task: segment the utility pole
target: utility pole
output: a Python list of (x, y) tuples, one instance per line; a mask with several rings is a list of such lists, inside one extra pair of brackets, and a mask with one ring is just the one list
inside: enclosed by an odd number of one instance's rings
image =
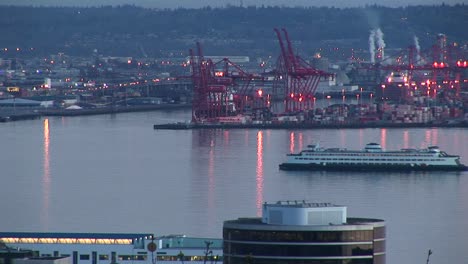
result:
[(206, 262), (209, 254), (210, 256), (211, 254), (211, 258), (213, 254), (212, 250), (210, 250), (210, 246), (214, 243), (211, 241), (205, 241), (206, 247), (205, 253), (204, 264), (206, 264)]
[(431, 249), (429, 249), (428, 252), (426, 264), (429, 264), (429, 260), (430, 256), (432, 253)]

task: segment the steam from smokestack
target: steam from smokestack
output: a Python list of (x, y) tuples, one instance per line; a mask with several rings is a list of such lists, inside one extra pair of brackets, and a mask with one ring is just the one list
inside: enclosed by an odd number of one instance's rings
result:
[[(371, 63), (375, 63), (376, 56), (379, 60), (384, 60), (384, 50), (386, 46), (386, 45), (383, 39), (384, 34), (383, 33), (380, 28), (378, 28), (370, 31), (369, 40), (369, 50), (371, 58), (370, 59)], [(376, 53), (377, 50), (377, 55)]]
[(416, 50), (416, 63), (420, 63), (419, 62), (421, 58), (420, 57), (420, 49), (419, 40), (417, 36), (414, 36), (414, 43)]
[(370, 32), (369, 39), (369, 45), (370, 59), (371, 63), (375, 63), (375, 30), (371, 30)]
[(384, 53), (385, 43), (383, 39), (383, 35), (384, 35), (380, 28), (379, 27), (376, 31), (376, 37), (378, 49), (380, 53), (379, 55), (380, 59), (384, 59)]

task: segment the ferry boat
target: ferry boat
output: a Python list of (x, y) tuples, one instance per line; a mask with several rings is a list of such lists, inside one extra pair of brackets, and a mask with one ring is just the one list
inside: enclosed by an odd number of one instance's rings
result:
[(390, 151), (383, 150), (380, 144), (376, 143), (368, 143), (363, 150), (349, 150), (342, 148), (320, 148), (319, 145), (308, 145), (307, 148), (296, 154), (287, 154), (287, 161), (279, 165), (280, 170), (358, 170), (362, 171), (383, 170), (400, 170), (404, 171), (423, 170), (443, 170), (456, 171), (467, 170), (466, 166), (460, 163), (460, 157), (455, 155), (450, 155), (445, 152), (440, 150), (437, 146), (431, 146), (425, 149), (405, 149)]

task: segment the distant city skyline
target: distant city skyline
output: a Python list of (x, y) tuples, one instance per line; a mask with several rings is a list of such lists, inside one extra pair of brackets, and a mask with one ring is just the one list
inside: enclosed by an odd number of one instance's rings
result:
[(376, 4), (381, 6), (396, 7), (412, 5), (440, 5), (442, 2), (448, 5), (463, 4), (467, 4), (466, 0), (448, 0), (444, 1), (436, 0), (360, 0), (206, 0), (202, 1), (198, 0), (2, 0), (0, 5), (40, 6), (74, 6), (78, 7), (112, 5), (121, 5), (130, 4), (143, 7), (152, 8), (176, 8), (180, 7), (193, 8), (199, 8), (207, 6), (218, 7), (223, 7), (228, 5), (239, 6), (241, 5), (246, 6), (263, 6), (286, 6), (290, 7), (301, 6), (312, 6), (361, 7)]

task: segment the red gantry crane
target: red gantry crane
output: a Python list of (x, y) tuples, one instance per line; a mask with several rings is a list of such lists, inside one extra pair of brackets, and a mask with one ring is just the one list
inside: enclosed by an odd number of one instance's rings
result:
[[(190, 52), (190, 62), (192, 73), (191, 77), (193, 82), (192, 122), (196, 123), (213, 122), (219, 122), (222, 118), (244, 113), (247, 106), (250, 107), (257, 102), (255, 97), (256, 93), (251, 85), (251, 81), (258, 80), (262, 80), (263, 78), (246, 72), (240, 67), (227, 58), (225, 58), (215, 63), (210, 59), (206, 59), (203, 55), (201, 44), (197, 42), (197, 56), (191, 48)], [(267, 104), (267, 101), (261, 100), (262, 103)]]
[(332, 74), (316, 69), (310, 65), (304, 60), (293, 52), (293, 48), (287, 32), (283, 27), (282, 31), (287, 45), (284, 44), (282, 35), (279, 29), (275, 28), (274, 30), (276, 33), (281, 49), (281, 54), (277, 63), (274, 87), (275, 92), (277, 95), (280, 88), (284, 89), (283, 97), (285, 105), (285, 112), (293, 112), (306, 110), (312, 108), (315, 101), (315, 92), (321, 78), (333, 78)]
[(190, 63), (192, 71), (193, 91), (192, 122), (202, 122), (222, 116), (226, 115), (228, 95), (227, 85), (231, 84), (232, 79), (226, 78), (220, 78), (214, 79), (215, 74), (214, 69), (214, 64), (210, 59), (206, 60), (203, 55), (201, 44), (197, 42), (197, 54), (196, 56), (191, 48), (190, 51)]

